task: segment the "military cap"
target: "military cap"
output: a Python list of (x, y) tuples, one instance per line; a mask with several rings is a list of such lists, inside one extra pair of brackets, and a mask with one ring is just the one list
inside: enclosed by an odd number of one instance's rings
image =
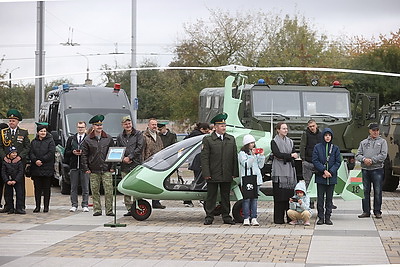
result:
[(159, 122), (158, 124), (157, 122), (157, 127), (160, 128), (161, 128), (167, 125), (169, 123), (167, 122)]
[(218, 114), (213, 118), (212, 119), (210, 122), (214, 124), (225, 124), (226, 122), (226, 120), (228, 116), (226, 113), (221, 113), (219, 114)]
[(373, 122), (369, 124), (368, 127), (368, 128), (372, 130), (377, 130), (375, 129), (379, 130), (379, 125), (375, 122)]
[(35, 123), (37, 126), (37, 132), (38, 132), (44, 128), (48, 129), (48, 123), (46, 122), (35, 122)]
[(98, 114), (96, 115), (89, 120), (89, 122), (90, 124), (101, 125), (103, 124), (104, 116), (105, 115)]
[(22, 121), (22, 116), (20, 112), (16, 109), (9, 109), (7, 113), (7, 118), (10, 119), (16, 119), (20, 121)]
[(127, 121), (132, 121), (130, 116), (128, 115), (123, 117), (122, 116), (121, 123), (125, 123)]

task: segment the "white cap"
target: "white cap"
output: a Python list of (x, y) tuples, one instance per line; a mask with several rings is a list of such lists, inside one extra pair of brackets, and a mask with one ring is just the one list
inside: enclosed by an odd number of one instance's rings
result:
[(254, 137), (252, 135), (248, 134), (244, 136), (243, 139), (243, 146), (256, 141)]

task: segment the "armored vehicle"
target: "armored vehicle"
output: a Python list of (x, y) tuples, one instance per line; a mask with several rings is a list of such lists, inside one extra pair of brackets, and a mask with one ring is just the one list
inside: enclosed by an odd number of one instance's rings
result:
[[(285, 122), (289, 128), (288, 136), (294, 140), (297, 152), (300, 147), (301, 137), (309, 119), (314, 119), (321, 129), (329, 127), (335, 132), (334, 143), (340, 147), (343, 158), (347, 160), (348, 168), (353, 169), (355, 165), (355, 159), (352, 149), (356, 149), (368, 131), (367, 127), (370, 122), (377, 121), (378, 117), (379, 94), (357, 93), (353, 107), (350, 100), (350, 92), (337, 81), (331, 86), (312, 86), (284, 84), (280, 85), (268, 85), (262, 82), (252, 85), (243, 85), (243, 91), (239, 88), (232, 88), (232, 94), (236, 95), (242, 93), (239, 113), (239, 117), (244, 127), (257, 130), (272, 131), (277, 122)], [(222, 110), (223, 96), (223, 88), (205, 88), (200, 93), (199, 121), (207, 121)], [(297, 170), (302, 164), (296, 161)], [(301, 175), (301, 171), (298, 170), (297, 174)]]
[(132, 110), (127, 96), (124, 90), (120, 88), (120, 84), (115, 84), (114, 88), (102, 87), (96, 87), (91, 85), (73, 86), (64, 83), (48, 93), (46, 101), (41, 105), (39, 116), (39, 121), (49, 123), (49, 130), (52, 134), (56, 143), (56, 153), (55, 176), (63, 194), (70, 194), (69, 166), (63, 162), (63, 158), (64, 150), (68, 137), (76, 133), (76, 122), (81, 121), (87, 122), (98, 113), (106, 116), (103, 124), (103, 129), (115, 139), (121, 131), (121, 118), (128, 115), (132, 116)]
[(383, 191), (395, 191), (399, 185), (400, 167), (400, 101), (396, 101), (384, 106), (379, 109), (380, 115), (380, 126), (381, 136), (387, 141), (388, 147), (388, 155), (385, 161), (384, 168), (385, 172), (384, 176)]

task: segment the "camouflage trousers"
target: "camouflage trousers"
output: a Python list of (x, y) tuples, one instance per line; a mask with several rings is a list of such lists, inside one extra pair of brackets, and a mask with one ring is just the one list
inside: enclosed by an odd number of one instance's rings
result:
[[(133, 203), (133, 197), (128, 195), (124, 195), (124, 203), (127, 210), (130, 211), (131, 209), (131, 207)], [(122, 177), (125, 177), (127, 174), (127, 172), (121, 172)]]
[(101, 183), (103, 184), (105, 200), (105, 208), (106, 214), (113, 213), (113, 187), (112, 172), (106, 172), (102, 173), (90, 173), (90, 184), (92, 193), (93, 203), (93, 212), (102, 212), (101, 202), (100, 197), (100, 189)]

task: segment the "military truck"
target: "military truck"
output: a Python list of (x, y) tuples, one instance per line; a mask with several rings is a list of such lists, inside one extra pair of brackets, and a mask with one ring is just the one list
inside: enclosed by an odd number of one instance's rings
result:
[(64, 84), (55, 88), (51, 91), (47, 93), (46, 101), (41, 105), (39, 116), (39, 121), (49, 123), (49, 131), (51, 132), (56, 143), (56, 152), (55, 175), (56, 183), (60, 185), (62, 194), (70, 194), (69, 166), (64, 163), (64, 150), (68, 137), (76, 133), (76, 124), (79, 120), (88, 122), (94, 115), (101, 114), (105, 116), (103, 124), (103, 129), (115, 139), (121, 131), (121, 118), (128, 115), (132, 116), (132, 109), (125, 91), (121, 89), (119, 84), (115, 84), (114, 88), (104, 87), (97, 87), (90, 85), (72, 85)]
[(395, 191), (398, 187), (399, 183), (400, 169), (400, 101), (396, 101), (384, 106), (379, 109), (380, 117), (380, 127), (381, 137), (387, 141), (388, 147), (388, 155), (385, 161), (384, 166), (384, 174), (383, 191)]
[[(353, 107), (350, 100), (350, 92), (337, 81), (331, 86), (314, 86), (283, 84), (269, 85), (262, 82), (251, 85), (247, 84), (232, 89), (232, 94), (237, 96), (241, 95), (241, 100), (239, 116), (244, 127), (258, 130), (273, 131), (273, 127), (279, 122), (285, 122), (289, 128), (288, 136), (294, 140), (296, 150), (299, 151), (302, 133), (305, 129), (309, 119), (315, 119), (320, 129), (328, 127), (332, 128), (334, 132), (334, 143), (340, 147), (342, 155), (347, 161), (349, 170), (355, 167), (355, 156), (351, 149), (358, 148), (359, 142), (368, 135), (367, 124), (378, 120), (379, 94), (357, 93)], [(216, 114), (222, 111), (223, 95), (223, 88), (205, 88), (200, 92), (199, 121), (208, 121)], [(301, 176), (301, 161), (296, 161), (297, 174)]]

